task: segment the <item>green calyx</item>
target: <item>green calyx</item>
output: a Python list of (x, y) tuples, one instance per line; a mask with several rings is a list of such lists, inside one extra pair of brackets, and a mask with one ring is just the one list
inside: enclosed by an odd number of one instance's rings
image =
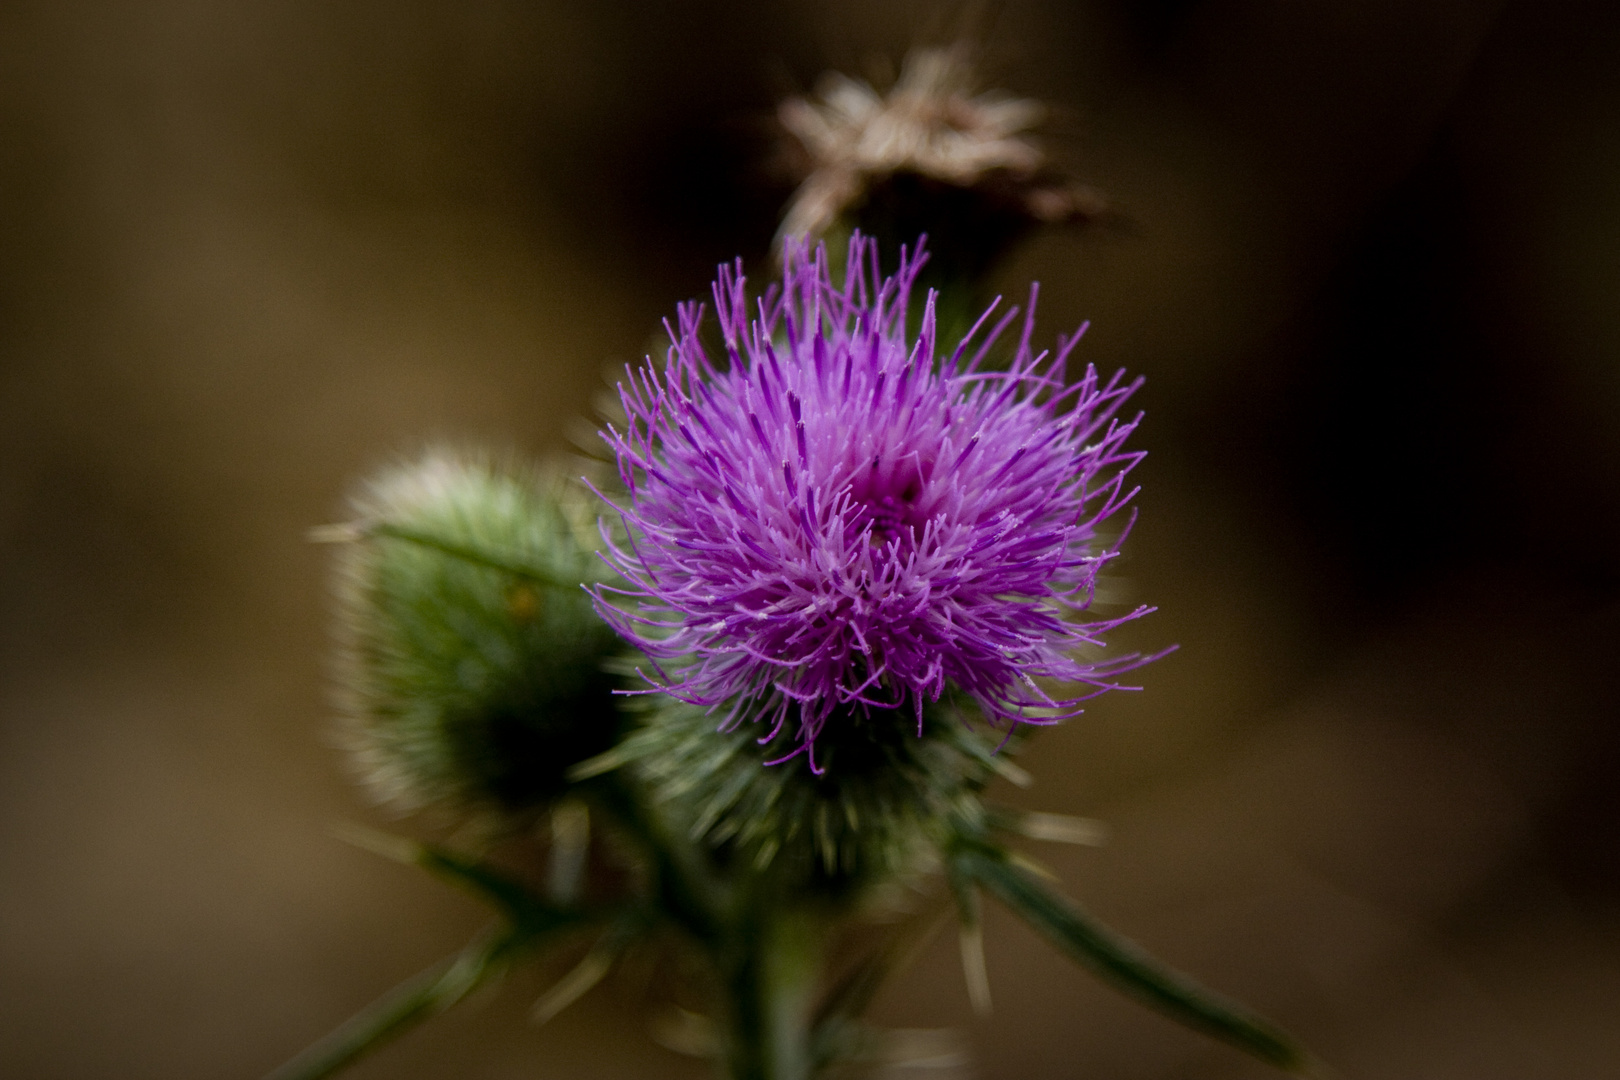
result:
[(498, 466), (484, 460), (432, 453), (415, 463), (383, 473), (354, 502), (360, 517), (340, 558), (338, 584), (342, 652), (340, 680), (347, 739), (363, 777), (382, 800), (406, 811), (432, 807), (455, 814), (506, 817), (538, 809), (565, 791), (568, 768), (613, 746), (623, 727), (604, 664), (620, 647), (618, 639), (594, 611), (583, 585), (602, 580), (608, 572), (595, 552), (600, 542), (590, 498), (557, 475)]
[(842, 711), (829, 718), (816, 744), (817, 776), (803, 754), (781, 761), (796, 747), (790, 723), (776, 739), (762, 745), (760, 728), (745, 723), (730, 731), (716, 731), (717, 717), (702, 708), (656, 696), (614, 756), (625, 759), (659, 811), (678, 821), (694, 841), (703, 841), (720, 859), (833, 890), (913, 875), (936, 867), (945, 839), (965, 823), (977, 826), (985, 814), (977, 794), (1002, 764), (995, 756), (998, 732), (976, 732), (960, 707), (944, 701), (925, 710), (921, 734), (914, 714), (890, 710)]

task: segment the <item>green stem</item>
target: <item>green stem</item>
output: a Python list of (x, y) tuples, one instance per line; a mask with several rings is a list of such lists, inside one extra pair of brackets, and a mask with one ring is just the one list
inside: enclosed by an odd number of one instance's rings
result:
[(793, 904), (768, 886), (738, 891), (703, 856), (697, 847), (674, 832), (613, 776), (588, 786), (593, 801), (637, 841), (650, 861), (652, 902), (711, 956), (729, 999), (722, 1011), (728, 1021), (720, 1062), (727, 1080), (810, 1080), (818, 1072), (812, 1045), (812, 1021), (827, 932), (826, 920), (815, 912)]
[(653, 908), (663, 911), (695, 939), (711, 947), (719, 940), (729, 900), (725, 887), (708, 868), (693, 844), (682, 842), (613, 775), (580, 788), (636, 842), (650, 863)]
[(726, 966), (732, 1006), (725, 1061), (727, 1080), (811, 1080), (815, 1072), (811, 1041), (811, 1016), (820, 975), (825, 936), (823, 921), (803, 911), (770, 912), (769, 904), (761, 904), (758, 917), (737, 931)]

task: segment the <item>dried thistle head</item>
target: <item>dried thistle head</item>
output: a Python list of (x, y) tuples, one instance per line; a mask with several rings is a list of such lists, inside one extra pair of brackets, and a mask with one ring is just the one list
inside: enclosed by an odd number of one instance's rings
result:
[[(951, 261), (954, 232), (983, 249), (976, 261), (986, 264), (1029, 227), (1041, 223), (1091, 220), (1106, 209), (1100, 195), (1062, 175), (1028, 134), (1047, 114), (1042, 103), (1000, 91), (980, 91), (969, 46), (914, 48), (905, 58), (899, 78), (885, 95), (866, 82), (833, 72), (824, 75), (814, 98), (794, 97), (780, 103), (778, 120), (800, 149), (805, 177), (790, 202), (777, 236), (778, 248), (789, 238), (815, 239), (842, 227), (876, 237), (886, 248), (912, 242), (920, 232), (928, 232), (936, 260)], [(982, 264), (965, 268), (967, 274), (984, 270)]]

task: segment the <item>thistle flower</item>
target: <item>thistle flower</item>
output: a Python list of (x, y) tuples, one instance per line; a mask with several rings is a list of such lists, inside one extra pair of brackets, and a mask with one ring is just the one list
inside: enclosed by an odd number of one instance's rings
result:
[[(1017, 308), (990, 324), (995, 305), (946, 357), (936, 356), (934, 294), (929, 294), (915, 339), (906, 334), (910, 293), (924, 256), (902, 251), (898, 274), (881, 279), (876, 244), (857, 235), (850, 244), (843, 286), (833, 285), (826, 251), (788, 243), (782, 287), (768, 291), (750, 322), (741, 265), (721, 269), (713, 293), (727, 360), (717, 364), (701, 340), (702, 305), (682, 305), (662, 370), (647, 363), (620, 386), (626, 426), (607, 430), (627, 495), (628, 542), (606, 555), (627, 584), (595, 589), (599, 612), (655, 662), (651, 683), (680, 700), (720, 713), (722, 729), (758, 721), (768, 744), (792, 724), (792, 746), (774, 762), (803, 753), (815, 772), (817, 743), (853, 717), (899, 715), (921, 733), (925, 706), (953, 688), (972, 699), (991, 724), (1050, 723), (1071, 716), (1143, 656), (1086, 662), (1071, 654), (1145, 608), (1115, 619), (1083, 622), (1100, 569), (1118, 553), (1098, 529), (1132, 497), (1124, 476), (1142, 455), (1122, 447), (1137, 422), (1114, 415), (1138, 385), (1119, 373), (1104, 381), (1091, 366), (1071, 385), (1064, 370), (1079, 333), (1038, 355), (1032, 347), (1034, 293), (1008, 367), (997, 371), (986, 361)], [(1077, 693), (1050, 694), (1037, 679), (1082, 685)]]
[(495, 466), (486, 460), (432, 452), (419, 461), (384, 471), (353, 503), (359, 519), (341, 552), (337, 578), (342, 641), (340, 683), (346, 737), (360, 774), (381, 800), (404, 812), (430, 807), (492, 820), (537, 809), (562, 792), (567, 768), (612, 746), (621, 726), (605, 661), (622, 647), (612, 631), (596, 617), (580, 583), (601, 580), (606, 569), (595, 554), (599, 539), (586, 494), (555, 474)]

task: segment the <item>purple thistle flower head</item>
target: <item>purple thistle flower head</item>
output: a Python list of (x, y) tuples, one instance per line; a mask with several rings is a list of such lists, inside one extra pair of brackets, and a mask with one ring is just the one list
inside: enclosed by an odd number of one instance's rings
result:
[[(741, 264), (721, 268), (713, 291), (725, 356), (717, 359), (700, 339), (703, 305), (681, 305), (665, 363), (633, 369), (620, 389), (626, 426), (606, 431), (629, 499), (622, 510), (631, 539), (606, 555), (628, 584), (596, 589), (598, 611), (657, 666), (649, 681), (673, 697), (722, 712), (722, 728), (763, 720), (769, 743), (791, 722), (798, 729), (784, 760), (804, 752), (816, 772), (816, 743), (863, 714), (900, 709), (922, 728), (923, 708), (952, 687), (973, 698), (993, 724), (1050, 723), (1077, 714), (1081, 701), (1114, 686), (1117, 674), (1146, 661), (1140, 654), (1091, 663), (1072, 654), (1147, 608), (1104, 621), (1083, 621), (1100, 569), (1118, 553), (1118, 543), (1101, 540), (1098, 528), (1135, 495), (1123, 482), (1143, 454), (1123, 447), (1141, 417), (1121, 421), (1115, 414), (1140, 383), (1087, 369), (1071, 384), (1064, 370), (1079, 333), (1038, 354), (1031, 345), (1035, 288), (1009, 365), (986, 362), (1017, 308), (992, 321), (995, 304), (948, 354), (935, 344), (935, 294), (929, 293), (915, 340), (906, 335), (909, 294), (925, 255), (902, 250), (898, 273), (882, 277), (875, 243), (858, 235), (851, 240), (842, 286), (834, 284), (827, 252), (788, 242), (781, 286), (769, 289), (750, 315)], [(1053, 696), (1036, 679), (1083, 685), (1080, 693)]]

